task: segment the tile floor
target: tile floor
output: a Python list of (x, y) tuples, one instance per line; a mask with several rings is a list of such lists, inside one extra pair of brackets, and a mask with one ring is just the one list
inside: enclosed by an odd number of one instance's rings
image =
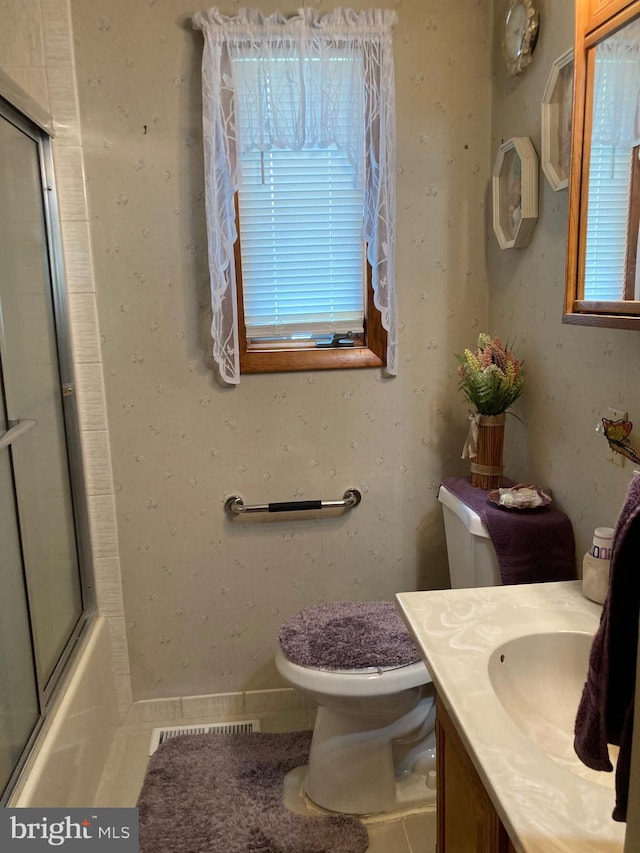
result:
[[(125, 720), (114, 741), (104, 773), (96, 807), (134, 806), (144, 778), (149, 757), (148, 753), (152, 729), (163, 725), (176, 726), (181, 722), (174, 719), (167, 721), (139, 722)], [(365, 819), (370, 839), (368, 853), (434, 853), (436, 832), (435, 815), (435, 805), (430, 805), (423, 809), (400, 814), (391, 819), (371, 818)], [(261, 713), (262, 731), (268, 732), (287, 731), (309, 727), (309, 713), (304, 711)], [(285, 791), (285, 803), (295, 811), (304, 811), (308, 806), (301, 798), (295, 777), (289, 784), (289, 792)], [(208, 718), (207, 723), (216, 721)], [(196, 722), (189, 720), (189, 725)]]

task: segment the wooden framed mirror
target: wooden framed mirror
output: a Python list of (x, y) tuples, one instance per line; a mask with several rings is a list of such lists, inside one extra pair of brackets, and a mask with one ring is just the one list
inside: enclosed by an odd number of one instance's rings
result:
[(576, 37), (574, 51), (574, 94), (571, 169), (569, 185), (569, 226), (564, 323), (640, 329), (640, 266), (637, 262), (640, 213), (640, 0), (576, 0)]

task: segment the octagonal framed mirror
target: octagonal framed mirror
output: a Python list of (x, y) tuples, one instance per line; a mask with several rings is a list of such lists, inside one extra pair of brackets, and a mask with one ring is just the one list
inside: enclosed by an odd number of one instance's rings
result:
[(492, 174), (493, 228), (501, 249), (518, 248), (528, 245), (536, 225), (538, 217), (538, 157), (529, 137), (513, 137), (500, 145)]
[(552, 65), (541, 102), (541, 167), (552, 189), (556, 191), (567, 188), (568, 184), (571, 155), (571, 142), (573, 91), (573, 47), (559, 57)]

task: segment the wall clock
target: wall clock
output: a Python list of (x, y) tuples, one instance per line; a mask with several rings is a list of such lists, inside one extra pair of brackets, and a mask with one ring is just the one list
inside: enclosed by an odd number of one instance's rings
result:
[(501, 145), (498, 151), (492, 178), (493, 200), (493, 227), (501, 249), (518, 248), (528, 245), (536, 225), (538, 214), (538, 158), (530, 139), (523, 137), (514, 137)]
[(504, 23), (504, 27), (502, 44), (503, 52), (509, 73), (514, 76), (520, 73), (526, 66), (530, 64), (537, 40), (539, 28), (539, 14), (532, 0), (510, 0)]

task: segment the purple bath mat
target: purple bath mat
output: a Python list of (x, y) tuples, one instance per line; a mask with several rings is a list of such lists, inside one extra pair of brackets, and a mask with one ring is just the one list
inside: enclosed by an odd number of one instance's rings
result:
[(254, 733), (189, 735), (176, 737), (161, 745), (151, 758), (138, 802), (140, 821), (140, 853), (364, 853), (368, 845), (367, 830), (357, 818), (342, 815), (306, 816), (292, 813), (283, 805), (283, 779), (289, 770), (307, 763), (311, 738), (311, 731), (277, 734)]

